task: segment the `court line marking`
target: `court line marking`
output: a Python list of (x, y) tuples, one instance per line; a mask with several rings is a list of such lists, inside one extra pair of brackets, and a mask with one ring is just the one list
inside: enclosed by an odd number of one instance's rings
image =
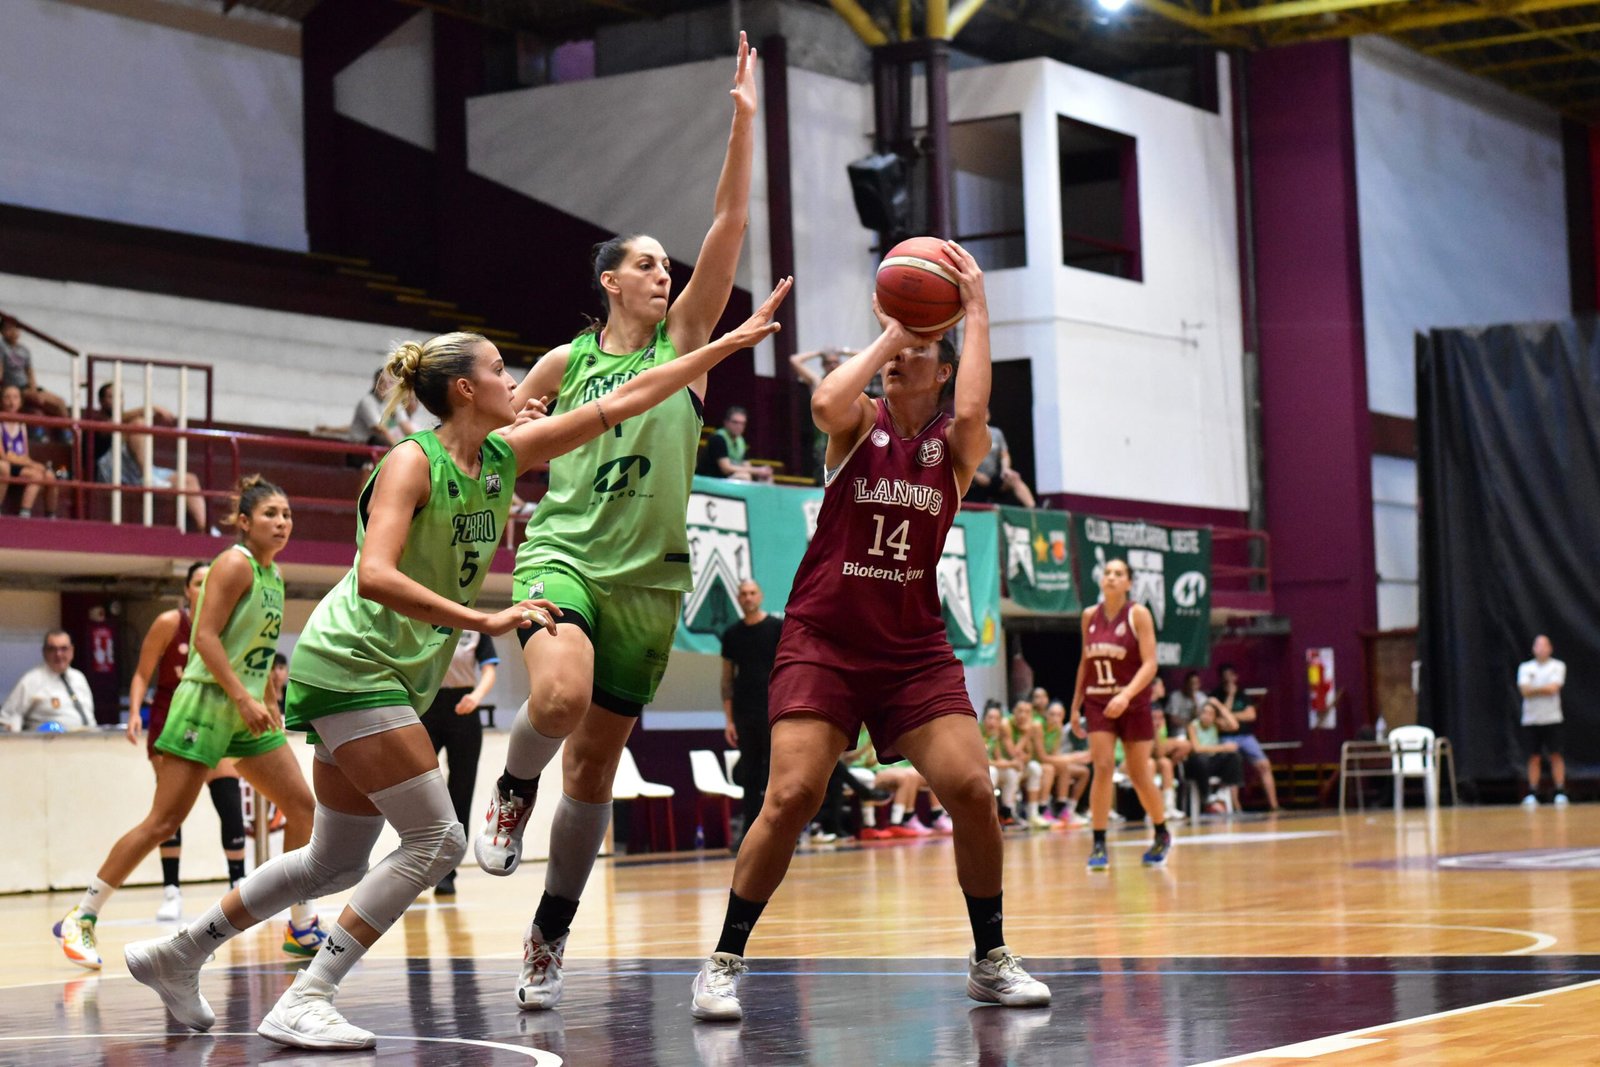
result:
[(1524, 1002), (1600, 986), (1600, 979), (1592, 980), (1519, 995), (1408, 1019), (1392, 1021), (1296, 1044), (1207, 1061), (1192, 1067), (1223, 1067), (1271, 1057), (1305, 1058), (1305, 1054), (1292, 1051), (1319, 1041), (1354, 1040), (1384, 1031), (1426, 1023), (1500, 1007), (1540, 1006)]
[[(213, 1032), (178, 1035), (165, 1031), (145, 1032), (62, 1034), (15, 1036), (0, 1036), (0, 1042), (21, 1043), (25, 1042), (124, 1039), (156, 1039), (169, 1040), (175, 1036), (197, 1039), (227, 1037), (259, 1038), (256, 1032)], [(483, 1047), (515, 1054), (531, 1059), (537, 1067), (562, 1067), (564, 1060), (559, 1056), (544, 1050), (479, 1039), (425, 1037), (400, 1035), (374, 1035), (380, 1041), (439, 1043)]]

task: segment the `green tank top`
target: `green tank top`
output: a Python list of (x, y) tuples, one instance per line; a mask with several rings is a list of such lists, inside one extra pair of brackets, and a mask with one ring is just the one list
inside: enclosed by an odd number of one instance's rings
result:
[[(236, 544), (226, 551), (242, 553), (252, 566), (253, 584), (238, 601), (218, 636), (231, 668), (250, 694), (258, 700), (263, 698), (281, 630), (284, 601), (284, 583), (276, 563), (263, 567), (243, 544)], [(218, 681), (195, 649), (192, 641), (182, 680), (217, 685)], [(200, 619), (209, 585), (209, 573), (199, 595), (193, 618)]]
[[(362, 700), (345, 701), (324, 711), (407, 704), (424, 712), (437, 692), (456, 645), (456, 630), (421, 621), (360, 597), (356, 579), (373, 486), (386, 456), (370, 477), (359, 498), (356, 561), (348, 573), (317, 605), (296, 645), (289, 670), (293, 682), (332, 693), (360, 694)], [(476, 479), (464, 476), (431, 429), (404, 438), (422, 447), (431, 467), (429, 501), (415, 513), (398, 565), (400, 572), (437, 594), (467, 606), (475, 603), (490, 566), (510, 508), (517, 469), (512, 449), (499, 435), (489, 435), (481, 450), (481, 469)]]
[(986, 734), (984, 736), (986, 750), (990, 759), (1000, 759), (1007, 758), (1007, 754), (1002, 749), (1000, 734)]
[(1062, 733), (1062, 729), (1052, 729), (1047, 726), (1044, 728), (1043, 741), (1046, 754), (1057, 754), (1059, 750), (1059, 745)]
[[(550, 462), (549, 491), (543, 496), (516, 557), (518, 569), (550, 562), (566, 563), (588, 579), (637, 587), (689, 591), (692, 585), (686, 518), (702, 419), (692, 392), (685, 388), (645, 413), (625, 421), (595, 439)], [(558, 397), (558, 408), (569, 411), (607, 394), (644, 371), (678, 357), (663, 321), (657, 327), (653, 344), (623, 356), (602, 351), (595, 333), (582, 334), (572, 342)]]

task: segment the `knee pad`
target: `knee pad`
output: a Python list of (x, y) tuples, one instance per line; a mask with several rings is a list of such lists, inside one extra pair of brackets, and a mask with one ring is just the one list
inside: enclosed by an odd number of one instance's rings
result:
[(245, 831), (239, 780), (235, 778), (221, 778), (209, 782), (208, 789), (221, 826), (222, 845), (225, 851), (244, 849)]
[(466, 854), (466, 833), (456, 817), (442, 776), (437, 768), (387, 789), (372, 794), (370, 798), (400, 835), (400, 847), (383, 859), (362, 882), (349, 904), (363, 920), (381, 933), (394, 923), (422, 890), (430, 888), (457, 867)]
[(415, 882), (418, 892), (431, 888), (458, 866), (466, 854), (467, 843), (464, 828), (461, 823), (452, 820), (448, 822), (437, 821), (402, 834), (396, 868)]
[(240, 885), (241, 899), (251, 915), (259, 917), (273, 914), (292, 903), (343, 891), (357, 885), (367, 872), (370, 853), (384, 824), (382, 816), (351, 815), (319, 805), (316, 809), (311, 840), (307, 845), (272, 860)]
[(1037, 789), (1040, 784), (1042, 776), (1042, 766), (1037, 760), (1030, 760), (1026, 769), (1026, 778), (1027, 788), (1032, 789)]

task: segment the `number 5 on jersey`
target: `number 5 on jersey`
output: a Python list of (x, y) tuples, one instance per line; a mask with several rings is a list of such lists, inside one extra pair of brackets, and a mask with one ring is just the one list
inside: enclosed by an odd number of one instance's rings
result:
[(885, 517), (880, 512), (873, 515), (875, 527), (873, 546), (868, 550), (868, 554), (874, 556), (882, 556), (886, 554), (883, 547), (886, 544), (895, 551), (894, 558), (898, 561), (906, 561), (910, 549), (909, 540), (910, 519), (903, 521), (891, 531), (885, 540), (884, 535)]

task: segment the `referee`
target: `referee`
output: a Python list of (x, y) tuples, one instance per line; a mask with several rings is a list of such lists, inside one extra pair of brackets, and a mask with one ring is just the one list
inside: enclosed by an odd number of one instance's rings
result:
[(770, 761), (770, 727), (768, 721), (768, 685), (782, 628), (782, 620), (762, 610), (762, 589), (755, 581), (746, 579), (738, 586), (737, 599), (743, 617), (721, 634), (723, 664), (721, 692), (726, 722), (724, 734), (729, 745), (737, 747), (741, 755), (734, 775), (744, 789), (741, 829), (733, 851), (759, 815), (766, 787)]

